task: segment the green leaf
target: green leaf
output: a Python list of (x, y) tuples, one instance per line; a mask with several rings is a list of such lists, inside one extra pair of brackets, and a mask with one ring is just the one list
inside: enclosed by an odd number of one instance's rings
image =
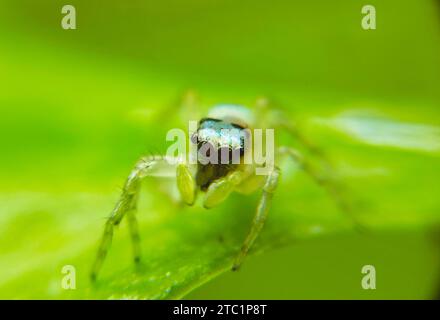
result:
[[(158, 299), (181, 298), (196, 288), (229, 270), (250, 227), (260, 193), (249, 196), (234, 194), (221, 206), (206, 211), (197, 203), (192, 207), (181, 206), (167, 193), (174, 181), (151, 178), (144, 184), (138, 213), (142, 243), (142, 265), (136, 269), (132, 261), (131, 246), (125, 220), (116, 231), (113, 244), (97, 283), (92, 286), (88, 277), (106, 219), (118, 198), (120, 187), (139, 156), (150, 153), (163, 153), (167, 146), (165, 135), (168, 129), (181, 125), (166, 110), (172, 110), (183, 88), (194, 87), (199, 92), (203, 112), (213, 104), (224, 101), (252, 106), (256, 97), (268, 93), (283, 105), (289, 121), (299, 124), (305, 135), (324, 149), (335, 164), (335, 174), (345, 183), (347, 199), (355, 205), (355, 215), (368, 230), (367, 237), (383, 232), (398, 231), (419, 232), (439, 225), (440, 131), (438, 102), (439, 48), (437, 20), (428, 1), (419, 6), (399, 6), (404, 12), (395, 14), (397, 3), (384, 5), (380, 12), (396, 24), (379, 25), (375, 36), (353, 28), (359, 24), (359, 16), (346, 13), (361, 11), (352, 4), (338, 15), (333, 29), (327, 27), (329, 11), (316, 12), (305, 5), (286, 4), (269, 10), (262, 4), (251, 9), (245, 4), (208, 11), (196, 1), (191, 5), (200, 18), (189, 19), (176, 8), (168, 25), (162, 25), (160, 4), (138, 9), (131, 25), (125, 11), (115, 17), (115, 26), (105, 32), (94, 23), (99, 10), (120, 11), (112, 5), (85, 10), (77, 33), (61, 33), (37, 19), (54, 22), (50, 12), (59, 12), (52, 2), (42, 1), (38, 17), (26, 24), (27, 16), (1, 19), (0, 69), (7, 77), (0, 79), (0, 136), (4, 138), (0, 163), (0, 298), (107, 299)], [(326, 191), (291, 162), (281, 164), (282, 176), (268, 220), (250, 255), (264, 254), (274, 248), (335, 234), (350, 238), (356, 233), (349, 218), (340, 211)], [(67, 265), (75, 266), (77, 290), (64, 290), (62, 268)], [(303, 25), (312, 20), (321, 26), (320, 34), (291, 25), (291, 11)], [(268, 28), (240, 19), (245, 11), (257, 22), (267, 14)], [(405, 13), (420, 22), (408, 29), (401, 21)], [(279, 144), (299, 145), (285, 134), (279, 134)], [(236, 21), (211, 29), (212, 21)], [(200, 39), (204, 39), (207, 54), (200, 54)], [(11, 1), (8, 5), (12, 12), (23, 12)], [(246, 262), (240, 272), (246, 272)]]

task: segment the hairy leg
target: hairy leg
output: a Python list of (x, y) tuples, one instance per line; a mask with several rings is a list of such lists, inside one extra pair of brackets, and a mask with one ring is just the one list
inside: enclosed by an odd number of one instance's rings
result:
[(279, 181), (280, 173), (279, 168), (275, 167), (266, 178), (266, 181), (263, 187), (263, 191), (257, 207), (255, 216), (250, 230), (243, 244), (240, 252), (236, 258), (233, 264), (232, 269), (233, 271), (238, 270), (244, 259), (247, 255), (249, 250), (252, 246), (262, 229), (266, 220), (269, 211), (273, 196)]
[(288, 119), (281, 110), (273, 107), (267, 98), (262, 97), (257, 100), (256, 107), (258, 115), (263, 122), (269, 119), (270, 124), (284, 130), (307, 151), (310, 155), (315, 157), (319, 162), (321, 166), (320, 171), (314, 168), (310, 161), (307, 161), (298, 151), (288, 147), (282, 147), (279, 149), (281, 154), (285, 154), (289, 155), (291, 159), (298, 163), (301, 167), (316, 183), (325, 188), (327, 192), (334, 200), (342, 212), (348, 216), (354, 225), (355, 229), (363, 233), (367, 230), (354, 214), (352, 206), (343, 195), (343, 185), (334, 178), (334, 165), (325, 152), (325, 151), (311, 141), (300, 129), (297, 123)]
[(135, 215), (140, 188), (140, 181), (148, 175), (155, 175), (154, 171), (160, 167), (166, 166), (166, 158), (154, 156), (152, 157), (145, 157), (140, 159), (130, 174), (125, 183), (120, 197), (110, 216), (108, 218), (106, 222), (102, 238), (90, 275), (92, 280), (95, 280), (99, 272), (106, 257), (112, 241), (114, 229), (119, 224), (126, 214), (127, 215), (129, 224), (130, 233), (133, 245), (134, 258), (135, 262), (140, 262), (140, 240), (137, 222)]
[(133, 210), (128, 212), (127, 211), (127, 216), (130, 234), (131, 239), (132, 243), (133, 251), (134, 262), (139, 263), (141, 259), (141, 254), (140, 237), (139, 228), (136, 216), (136, 212)]

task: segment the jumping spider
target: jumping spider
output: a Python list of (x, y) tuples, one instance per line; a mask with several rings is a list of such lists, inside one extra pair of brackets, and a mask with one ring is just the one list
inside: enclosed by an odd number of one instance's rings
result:
[[(341, 194), (339, 185), (331, 173), (331, 165), (324, 153), (307, 139), (302, 134), (295, 125), (286, 120), (278, 110), (269, 107), (267, 99), (261, 98), (257, 102), (253, 110), (238, 105), (219, 105), (210, 109), (206, 118), (202, 118), (198, 123), (195, 142), (198, 150), (208, 143), (219, 149), (221, 136), (220, 130), (226, 128), (233, 128), (238, 129), (238, 136), (236, 131), (221, 141), (229, 141), (229, 150), (238, 150), (241, 158), (249, 151), (244, 148), (241, 131), (251, 128), (275, 128), (284, 130), (306, 149), (308, 154), (317, 158), (326, 169), (327, 175), (316, 169), (310, 163), (298, 150), (290, 147), (278, 147), (275, 151), (276, 159), (286, 156), (298, 164), (317, 184), (326, 189), (328, 193), (335, 201), (341, 211), (348, 214), (355, 224), (358, 225), (351, 213), (350, 207)], [(238, 269), (261, 231), (269, 211), (273, 196), (278, 184), (281, 172), (278, 166), (274, 165), (267, 175), (259, 175), (255, 173), (258, 166), (254, 163), (248, 164), (239, 164), (225, 163), (213, 164), (209, 163), (192, 165), (182, 161), (177, 163), (171, 168), (176, 176), (176, 181), (180, 196), (185, 204), (192, 205), (198, 194), (204, 193), (203, 206), (208, 209), (220, 204), (233, 192), (248, 194), (261, 190), (261, 194), (250, 230), (240, 250), (232, 264), (233, 271)], [(91, 273), (91, 279), (95, 280), (107, 254), (112, 240), (114, 227), (118, 225), (125, 216), (127, 217), (134, 251), (134, 260), (137, 264), (140, 260), (140, 238), (135, 213), (139, 196), (140, 184), (144, 178), (154, 175), (156, 169), (170, 166), (167, 157), (157, 156), (141, 157), (125, 182), (120, 198), (106, 222), (104, 232)], [(195, 103), (192, 95), (188, 95), (183, 111), (187, 116), (194, 112)]]

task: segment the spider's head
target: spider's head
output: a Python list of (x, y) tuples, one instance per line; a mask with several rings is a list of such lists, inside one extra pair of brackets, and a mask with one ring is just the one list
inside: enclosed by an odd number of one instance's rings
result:
[[(211, 160), (216, 158), (220, 164), (222, 154), (227, 155), (229, 160), (232, 160), (235, 155), (243, 156), (245, 152), (245, 139), (248, 132), (249, 124), (252, 123), (252, 113), (244, 107), (232, 105), (219, 105), (210, 110), (207, 117), (200, 120), (197, 132), (192, 136), (192, 142), (197, 144), (200, 157)], [(216, 151), (215, 155), (211, 154)]]

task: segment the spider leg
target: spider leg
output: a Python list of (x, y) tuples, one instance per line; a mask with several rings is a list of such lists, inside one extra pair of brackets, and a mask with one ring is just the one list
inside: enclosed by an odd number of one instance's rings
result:
[(186, 124), (188, 121), (197, 121), (199, 120), (201, 116), (200, 107), (200, 103), (198, 95), (196, 91), (192, 90), (187, 90), (183, 95), (181, 99), (180, 106), (180, 114), (182, 121), (183, 119)]
[(324, 165), (328, 168), (332, 168), (333, 166), (325, 151), (316, 145), (305, 136), (295, 123), (290, 123), (284, 119), (280, 119), (279, 122), (280, 126), (305, 148), (311, 154), (315, 156), (321, 160)]
[(131, 240), (132, 241), (133, 253), (134, 261), (136, 264), (140, 262), (141, 258), (141, 254), (140, 237), (138, 222), (136, 216), (135, 211), (132, 210), (127, 212), (127, 216), (130, 234)]
[(201, 116), (200, 107), (200, 103), (198, 95), (196, 91), (189, 89), (180, 94), (159, 113), (156, 114), (155, 121), (162, 121), (161, 117), (165, 114), (169, 117), (174, 117), (173, 119), (178, 121), (178, 122), (186, 124), (190, 121), (198, 121)]
[(279, 153), (283, 155), (284, 154), (289, 156), (291, 160), (292, 160), (298, 164), (302, 170), (306, 173), (313, 179), (315, 183), (324, 188), (329, 195), (334, 201), (342, 212), (349, 217), (352, 222), (357, 230), (364, 232), (365, 228), (362, 224), (357, 218), (354, 213), (351, 205), (343, 195), (341, 186), (338, 181), (333, 178), (331, 172), (328, 174), (324, 174), (316, 169), (306, 158), (302, 156), (300, 152), (292, 148), (283, 146), (278, 149)]
[(240, 252), (237, 256), (233, 264), (232, 269), (234, 271), (238, 270), (253, 244), (260, 233), (263, 227), (267, 217), (275, 190), (276, 190), (280, 175), (280, 170), (278, 167), (274, 167), (274, 168), (267, 177), (264, 185), (262, 194), (258, 204), (251, 228), (241, 248)]
[(322, 163), (325, 166), (329, 169), (333, 168), (331, 161), (328, 157), (324, 150), (318, 146), (307, 137), (299, 127), (295, 121), (288, 120), (288, 116), (287, 118), (280, 109), (272, 107), (272, 106), (268, 98), (262, 97), (257, 100), (256, 105), (257, 111), (263, 119), (269, 118), (273, 126), (281, 128), (286, 132), (296, 141), (301, 145), (312, 155), (318, 158)]
[(140, 240), (137, 221), (135, 214), (140, 188), (140, 181), (148, 175), (155, 175), (154, 170), (159, 168), (167, 160), (162, 157), (153, 156), (151, 157), (145, 157), (140, 159), (130, 174), (125, 183), (120, 198), (106, 222), (103, 234), (94, 263), (92, 267), (90, 276), (92, 281), (96, 279), (109, 250), (112, 240), (115, 226), (119, 225), (126, 214), (128, 216), (128, 220), (131, 238), (133, 245), (134, 259), (135, 263), (140, 261)]
[(300, 164), (303, 170), (319, 185), (326, 189), (327, 193), (332, 197), (342, 212), (348, 216), (353, 223), (356, 230), (363, 233), (368, 229), (360, 223), (354, 214), (352, 207), (342, 193), (343, 186), (337, 181), (333, 177), (334, 166), (324, 150), (315, 144), (306, 136), (295, 122), (288, 120), (288, 117), (284, 116), (281, 110), (271, 107), (268, 98), (262, 97), (257, 100), (256, 106), (260, 119), (268, 119), (273, 126), (282, 128), (310, 154), (316, 158), (320, 163), (322, 167), (328, 174), (324, 175), (317, 170), (297, 151), (291, 148), (284, 147), (280, 148), (281, 153), (287, 153), (291, 159)]

